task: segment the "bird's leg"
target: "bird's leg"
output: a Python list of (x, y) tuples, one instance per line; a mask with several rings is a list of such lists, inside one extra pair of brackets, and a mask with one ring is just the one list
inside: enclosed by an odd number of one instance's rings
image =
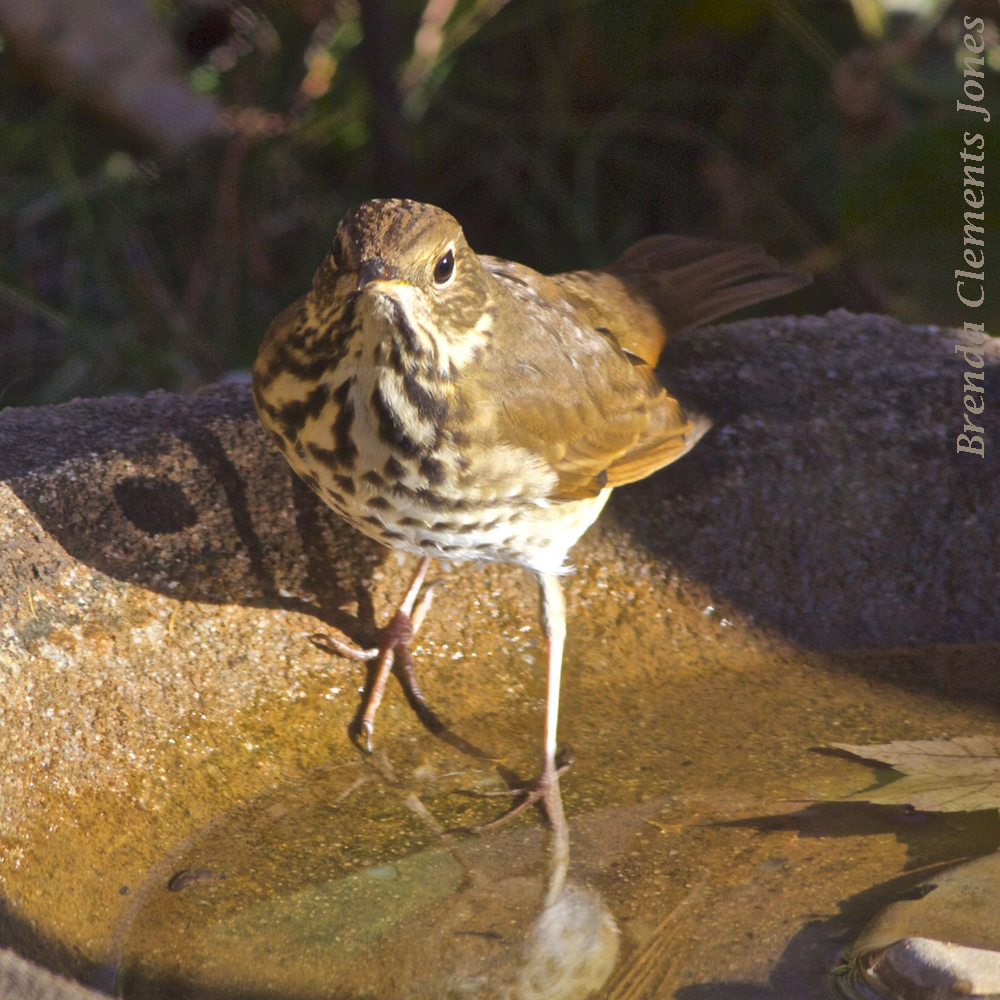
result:
[(368, 692), (359, 727), (365, 738), (366, 749), (371, 753), (375, 715), (382, 700), (389, 675), (392, 670), (396, 652), (400, 652), (400, 661), (403, 666), (403, 683), (410, 688), (409, 695), (426, 709), (426, 704), (421, 693), (415, 683), (413, 666), (408, 650), (408, 644), (414, 636), (429, 608), (434, 590), (429, 588), (418, 608), (418, 613), (413, 609), (431, 561), (427, 556), (420, 561), (413, 579), (401, 604), (381, 633), (375, 669)]
[(538, 573), (542, 602), (542, 620), (547, 642), (547, 694), (545, 728), (544, 762), (541, 776), (529, 785), (510, 792), (523, 798), (516, 805), (496, 820), (474, 828), (479, 833), (490, 831), (512, 819), (533, 803), (542, 802), (555, 838), (555, 851), (568, 857), (568, 830), (558, 786), (559, 777), (570, 765), (557, 766), (556, 757), (561, 672), (566, 630), (566, 613), (565, 602), (558, 575)]
[(421, 715), (433, 716), (415, 680), (413, 664), (408, 645), (418, 631), (432, 603), (434, 584), (428, 585), (419, 602), (416, 602), (432, 559), (424, 556), (420, 561), (414, 576), (403, 600), (390, 620), (380, 632), (377, 646), (370, 649), (361, 649), (330, 636), (318, 634), (313, 636), (314, 640), (333, 652), (358, 660), (375, 662), (370, 684), (365, 696), (364, 707), (357, 725), (364, 737), (367, 750), (371, 752), (375, 715), (384, 695), (386, 685), (398, 652), (401, 680), (409, 698)]

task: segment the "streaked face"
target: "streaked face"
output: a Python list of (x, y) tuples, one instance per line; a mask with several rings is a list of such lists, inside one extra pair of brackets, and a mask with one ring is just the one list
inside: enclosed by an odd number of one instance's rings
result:
[(386, 199), (366, 202), (349, 212), (338, 227), (330, 262), (336, 270), (338, 287), (347, 278), (360, 294), (361, 314), (376, 317), (398, 329), (405, 340), (412, 334), (423, 349), (429, 349), (428, 340), (446, 341), (455, 348), (468, 336), (475, 336), (490, 294), (490, 280), (454, 217), (433, 206), (405, 200)]

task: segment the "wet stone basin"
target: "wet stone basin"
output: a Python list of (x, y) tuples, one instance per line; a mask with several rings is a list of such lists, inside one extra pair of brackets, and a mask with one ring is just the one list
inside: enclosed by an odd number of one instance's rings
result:
[(996, 728), (1000, 624), (995, 529), (1000, 505), (989, 463), (954, 456), (955, 372), (943, 332), (839, 313), (824, 318), (741, 322), (677, 342), (667, 360), (678, 388), (719, 413), (720, 424), (688, 458), (641, 484), (621, 490), (573, 554), (561, 741), (575, 759), (561, 786), (571, 832), (569, 881), (557, 907), (543, 907), (552, 846), (537, 812), (485, 838), (460, 831), (498, 814), (494, 792), (537, 772), (546, 686), (534, 585), (515, 567), (442, 566), (436, 605), (414, 647), (422, 689), (448, 727), (438, 735), (423, 729), (393, 681), (377, 720), (375, 754), (362, 755), (346, 737), (364, 670), (319, 649), (308, 636), (322, 630), (368, 644), (414, 564), (356, 536), (293, 480), (258, 428), (245, 386), (219, 386), (187, 399), (162, 394), (0, 414), (0, 946), (101, 990), (133, 998), (676, 997), (680, 1000), (821, 999), (839, 954), (883, 905), (904, 895), (935, 866), (996, 851), (1000, 842), (997, 812), (940, 814), (837, 801), (872, 783), (873, 771), (818, 747), (990, 733)]

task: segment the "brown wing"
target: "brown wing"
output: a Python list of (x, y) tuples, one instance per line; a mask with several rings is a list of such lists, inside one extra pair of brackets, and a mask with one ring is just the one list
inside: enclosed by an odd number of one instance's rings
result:
[[(504, 382), (493, 391), (502, 394), (502, 403), (495, 414), (496, 440), (522, 448), (538, 458), (557, 476), (548, 493), (550, 500), (561, 501), (595, 496), (603, 490), (640, 479), (683, 455), (709, 427), (708, 420), (689, 414), (657, 381), (650, 366), (632, 364), (617, 347), (613, 353), (609, 345), (606, 353), (590, 354), (585, 365), (574, 366), (549, 358), (544, 368), (521, 353), (516, 361), (508, 366)], [(546, 372), (546, 378), (536, 379), (528, 371), (529, 367)]]
[(643, 478), (687, 453), (710, 426), (708, 418), (686, 411), (661, 385), (653, 368), (669, 334), (801, 286), (809, 279), (782, 269), (760, 249), (679, 237), (650, 237), (626, 251), (619, 260), (605, 270), (572, 272), (547, 278), (530, 269), (497, 259), (483, 258), (488, 270), (498, 278), (510, 297), (502, 326), (517, 331), (510, 344), (494, 344), (482, 376), (493, 384), (478, 398), (503, 398), (494, 429), (499, 440), (528, 449), (558, 475), (551, 500), (578, 499)]

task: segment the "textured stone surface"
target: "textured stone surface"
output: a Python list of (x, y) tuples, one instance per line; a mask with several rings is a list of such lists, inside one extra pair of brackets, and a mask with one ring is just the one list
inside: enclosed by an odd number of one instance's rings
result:
[[(660, 504), (656, 522), (635, 522), (636, 537), (742, 608), (809, 646), (828, 647), (943, 642), (995, 641), (1000, 635), (1000, 559), (993, 529), (1000, 514), (999, 441), (988, 436), (986, 458), (956, 454), (955, 440), (963, 425), (963, 359), (953, 353), (952, 343), (965, 338), (941, 329), (907, 327), (889, 318), (836, 312), (826, 316), (717, 327), (676, 341), (663, 357), (674, 386), (724, 419), (677, 472), (684, 481), (672, 487), (680, 494)], [(997, 385), (1000, 340), (990, 346), (986, 386)], [(639, 488), (645, 510), (663, 490), (650, 483)]]
[[(142, 400), (99, 400), (40, 410), (7, 411), (0, 416), (4, 461), (0, 541), (4, 570), (0, 584), (0, 661), (5, 678), (0, 703), (0, 759), (5, 760), (2, 819), (13, 826), (24, 807), (24, 777), (48, 779), (72, 791), (124, 779), (123, 760), (143, 774), (146, 750), (172, 731), (179, 718), (208, 706), (219, 715), (231, 714), (265, 690), (292, 691), (304, 672), (282, 652), (288, 622), (261, 609), (288, 608), (350, 623), (334, 609), (348, 598), (379, 553), (340, 527), (292, 479), (257, 427), (246, 386), (228, 386), (186, 400), (157, 393)], [(309, 555), (304, 554), (303, 533), (310, 534)]]

